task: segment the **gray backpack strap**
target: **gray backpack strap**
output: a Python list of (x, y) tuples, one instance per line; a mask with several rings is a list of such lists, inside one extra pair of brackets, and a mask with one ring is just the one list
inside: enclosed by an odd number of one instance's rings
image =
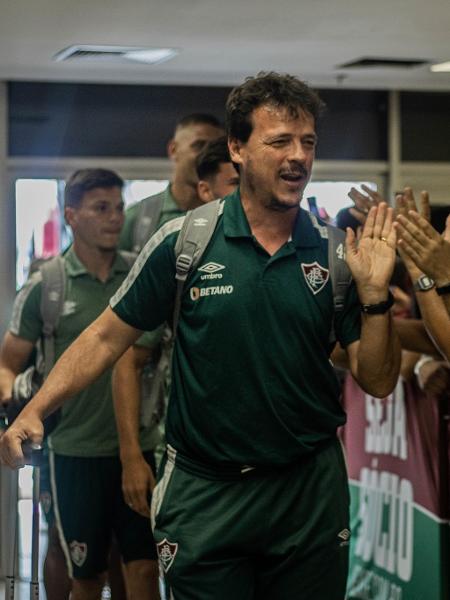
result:
[(341, 230), (332, 226), (327, 226), (328, 238), (328, 263), (333, 292), (334, 314), (332, 329), (330, 336), (330, 340), (333, 344), (336, 340), (334, 322), (337, 314), (343, 310), (347, 290), (351, 282), (351, 273), (345, 259), (345, 233)]
[(178, 237), (175, 248), (176, 264), (176, 279), (177, 285), (174, 308), (172, 332), (175, 339), (178, 324), (181, 304), (181, 297), (185, 281), (200, 260), (215, 230), (219, 216), (222, 212), (223, 208), (222, 200), (220, 199), (201, 206), (187, 213)]
[(143, 199), (140, 204), (133, 231), (133, 250), (135, 253), (139, 253), (151, 236), (157, 229), (162, 209), (164, 198), (162, 193)]
[(42, 331), (43, 335), (44, 374), (45, 379), (55, 363), (54, 333), (62, 313), (65, 298), (66, 276), (64, 264), (64, 260), (61, 256), (57, 256), (40, 265), (39, 269), (42, 275), (41, 314), (43, 323), (43, 327)]

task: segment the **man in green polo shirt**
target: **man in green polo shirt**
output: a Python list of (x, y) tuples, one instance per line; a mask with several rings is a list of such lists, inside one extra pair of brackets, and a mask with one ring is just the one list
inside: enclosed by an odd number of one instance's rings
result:
[[(53, 508), (60, 539), (73, 583), (71, 597), (75, 600), (99, 599), (104, 580), (112, 534), (114, 530), (124, 562), (131, 599), (157, 599), (156, 554), (148, 519), (139, 516), (126, 505), (121, 493), (121, 469), (118, 457), (118, 440), (112, 404), (111, 371), (106, 371), (101, 377), (71, 399), (62, 410), (60, 421), (48, 440)], [(66, 279), (64, 304), (54, 336), (55, 356), (59, 357), (78, 335), (102, 312), (130, 269), (130, 260), (116, 251), (119, 235), (124, 219), (122, 193), (123, 181), (116, 173), (101, 169), (88, 169), (76, 172), (68, 181), (65, 190), (65, 217), (73, 232), (74, 243), (64, 255)], [(29, 279), (17, 296), (10, 326), (3, 342), (0, 363), (3, 395), (7, 396), (15, 376), (22, 369), (35, 345), (42, 335), (41, 296), (42, 292), (42, 274), (38, 272)], [(139, 436), (145, 457), (152, 465), (153, 459), (151, 451), (155, 446), (154, 432), (145, 431)], [(59, 600), (66, 594), (60, 590)]]
[[(199, 197), (197, 185), (198, 179), (195, 166), (196, 158), (208, 141), (215, 139), (224, 133), (221, 125), (218, 119), (212, 115), (201, 113), (195, 113), (185, 116), (179, 120), (176, 126), (173, 138), (169, 142), (167, 148), (169, 157), (173, 164), (173, 173), (170, 184), (160, 193), (142, 200), (129, 208), (126, 212), (124, 226), (120, 237), (119, 248), (139, 253), (150, 235), (146, 235), (146, 230), (152, 233), (167, 221), (182, 215), (188, 210), (200, 205), (201, 201)], [(149, 219), (143, 211), (146, 204), (156, 204), (159, 208), (156, 223), (146, 223)]]
[[(149, 361), (164, 360), (164, 364), (158, 364), (158, 369), (164, 370), (163, 383), (165, 389), (161, 389), (159, 399), (164, 406), (151, 408), (158, 414), (164, 415), (164, 408), (167, 403), (167, 384), (170, 377), (168, 366), (168, 356), (161, 357), (161, 341), (163, 337), (164, 352), (168, 352), (170, 332), (166, 327), (160, 327), (155, 331), (144, 334), (133, 347), (128, 350), (116, 363), (113, 380), (114, 404), (121, 450), (122, 474), (122, 484), (125, 499), (133, 509), (142, 514), (149, 514), (149, 495), (155, 483), (153, 474), (144, 458), (139, 442), (139, 417), (141, 413), (141, 379), (143, 370), (148, 367)], [(239, 176), (231, 161), (226, 137), (223, 136), (207, 143), (196, 159), (196, 168), (198, 179), (198, 195), (204, 203), (219, 198), (223, 198), (234, 191), (239, 182)], [(162, 442), (156, 452), (156, 463), (164, 451)], [(164, 437), (164, 418), (157, 423), (163, 439)]]
[[(376, 396), (385, 396), (394, 388), (399, 371), (400, 351), (389, 313), (388, 285), (395, 261), (395, 235), (392, 211), (383, 203), (370, 211), (358, 246), (352, 230), (346, 236), (347, 261), (355, 282), (348, 289), (342, 310), (335, 314), (329, 269), (327, 231), (323, 224), (298, 206), (312, 170), (316, 141), (315, 125), (322, 105), (316, 94), (295, 76), (262, 73), (234, 89), (226, 102), (230, 157), (240, 167), (240, 190), (227, 198), (214, 233), (198, 267), (189, 276), (184, 289), (172, 367), (172, 383), (166, 427), (168, 449), (161, 477), (154, 491), (152, 510), (160, 567), (176, 600), (274, 599), (343, 600), (345, 592), (349, 535), (347, 478), (336, 430), (346, 419), (339, 402), (340, 392), (329, 358), (333, 345), (329, 338), (333, 320), (336, 338), (347, 351), (352, 373), (364, 390)], [(141, 330), (150, 330), (171, 318), (175, 294), (175, 245), (182, 218), (165, 224), (148, 243), (127, 279), (111, 301), (111, 305), (89, 330), (84, 332), (53, 370), (41, 392), (27, 408), (18, 423), (0, 440), (0, 458), (11, 467), (23, 463), (20, 439), (39, 440), (42, 428), (40, 419), (108, 367), (137, 338)]]

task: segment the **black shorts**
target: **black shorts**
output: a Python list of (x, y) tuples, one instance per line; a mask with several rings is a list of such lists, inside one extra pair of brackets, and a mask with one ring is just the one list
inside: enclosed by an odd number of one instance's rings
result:
[[(79, 579), (91, 578), (107, 570), (109, 550), (113, 531), (117, 540), (121, 556), (125, 563), (137, 560), (156, 560), (156, 548), (151, 529), (150, 519), (142, 516), (128, 507), (124, 500), (121, 485), (121, 465), (119, 457), (102, 457), (84, 458), (61, 456), (50, 452), (50, 468), (54, 511), (61, 542), (67, 561), (70, 576)], [(143, 454), (155, 472), (154, 457), (152, 451)]]

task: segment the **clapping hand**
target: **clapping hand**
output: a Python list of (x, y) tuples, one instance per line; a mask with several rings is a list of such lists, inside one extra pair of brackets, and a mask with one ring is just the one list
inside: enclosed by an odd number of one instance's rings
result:
[(393, 224), (393, 210), (384, 201), (370, 209), (358, 243), (354, 232), (348, 227), (346, 234), (346, 259), (358, 289), (360, 301), (365, 304), (375, 304), (387, 300), (388, 288), (395, 262), (396, 233)]
[(380, 194), (362, 183), (361, 188), (364, 190), (365, 194), (352, 187), (348, 195), (354, 201), (354, 207), (349, 208), (349, 212), (362, 226), (365, 223), (370, 209), (379, 205), (384, 200)]

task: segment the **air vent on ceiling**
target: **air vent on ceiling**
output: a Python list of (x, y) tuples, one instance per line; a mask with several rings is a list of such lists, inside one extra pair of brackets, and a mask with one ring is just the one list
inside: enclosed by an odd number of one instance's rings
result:
[(342, 69), (359, 68), (409, 68), (421, 66), (430, 62), (425, 59), (406, 59), (384, 58), (366, 57), (368, 58), (363, 58), (340, 65), (336, 68)]
[(53, 58), (57, 62), (68, 61), (76, 61), (80, 62), (93, 61), (122, 63), (130, 61), (151, 64), (155, 64), (160, 63), (173, 57), (178, 54), (178, 50), (174, 48), (159, 48), (128, 46), (112, 46), (90, 45), (73, 45), (58, 52)]

